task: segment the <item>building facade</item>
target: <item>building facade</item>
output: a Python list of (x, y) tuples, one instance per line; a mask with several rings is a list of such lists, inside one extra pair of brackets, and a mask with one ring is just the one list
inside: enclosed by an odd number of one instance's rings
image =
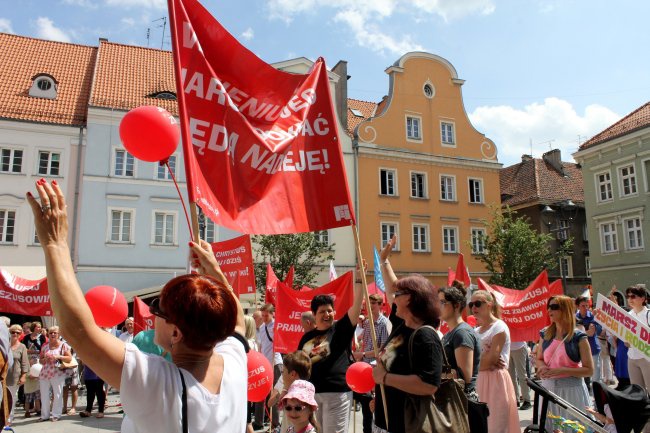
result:
[(633, 284), (641, 283), (646, 284), (650, 279), (650, 251), (646, 245), (650, 238), (650, 228), (645, 220), (650, 202), (650, 102), (641, 107), (581, 145), (573, 157), (580, 164), (584, 180), (585, 204), (590, 250), (591, 270), (594, 292), (608, 293), (614, 284), (620, 291)]
[(490, 204), (500, 205), (499, 191), (494, 187), (500, 180), (496, 146), (489, 138), (474, 129), (465, 112), (461, 89), (463, 83), (452, 64), (445, 59), (429, 53), (412, 52), (406, 54), (385, 71), (389, 74), (389, 95), (378, 104), (349, 100), (348, 126), (357, 152), (357, 175), (360, 237), (364, 256), (371, 257), (373, 245), (381, 248), (393, 234), (398, 235), (398, 246), (391, 258), (393, 268), (401, 274), (420, 273), (439, 286), (446, 284), (448, 268), (455, 269), (459, 253), (463, 253), (471, 276), (487, 277), (484, 266), (477, 258), (483, 248), (479, 241), (480, 235), (486, 232), (484, 221), (490, 218)]

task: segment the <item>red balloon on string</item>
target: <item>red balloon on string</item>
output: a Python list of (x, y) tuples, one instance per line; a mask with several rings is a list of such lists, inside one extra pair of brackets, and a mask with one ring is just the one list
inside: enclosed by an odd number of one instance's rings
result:
[(149, 162), (159, 162), (167, 159), (175, 152), (180, 136), (177, 120), (165, 109), (155, 106), (140, 106), (128, 112), (121, 121), (119, 129), (120, 137), (127, 151), (137, 158)]
[(370, 364), (363, 362), (354, 362), (348, 369), (346, 373), (346, 382), (352, 391), (363, 394), (371, 391), (375, 386), (375, 382), (372, 376), (372, 367)]
[(256, 351), (252, 350), (247, 353), (248, 383), (248, 401), (255, 402), (262, 402), (270, 392), (273, 385), (273, 370), (269, 361), (264, 355)]
[(128, 312), (128, 304), (123, 294), (116, 288), (109, 286), (97, 286), (92, 288), (85, 294), (85, 298), (93, 314), (94, 319), (97, 325), (101, 327), (112, 327), (122, 322), (127, 318)]

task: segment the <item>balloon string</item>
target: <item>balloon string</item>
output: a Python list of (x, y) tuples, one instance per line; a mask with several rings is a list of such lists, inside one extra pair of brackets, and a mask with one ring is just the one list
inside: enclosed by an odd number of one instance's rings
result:
[(165, 165), (172, 178), (174, 184), (177, 190), (183, 209), (188, 226), (189, 231), (190, 235), (190, 240), (194, 239), (192, 228), (186, 205), (181, 192), (175, 176), (169, 165), (169, 159), (160, 162)]

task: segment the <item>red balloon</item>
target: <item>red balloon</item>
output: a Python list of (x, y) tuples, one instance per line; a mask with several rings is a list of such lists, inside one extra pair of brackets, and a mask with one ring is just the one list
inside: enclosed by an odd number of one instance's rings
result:
[(128, 112), (121, 121), (119, 129), (120, 137), (127, 151), (137, 158), (149, 162), (156, 162), (168, 159), (175, 152), (180, 136), (177, 120), (165, 109), (155, 106), (140, 106)]
[(372, 367), (370, 364), (363, 362), (354, 362), (348, 369), (346, 373), (346, 382), (352, 391), (362, 394), (369, 392), (375, 387), (375, 382), (372, 375)]
[(97, 286), (92, 288), (85, 294), (85, 298), (93, 314), (94, 319), (97, 325), (101, 327), (112, 327), (124, 321), (128, 315), (128, 304), (123, 294), (116, 288), (109, 286)]
[(248, 401), (255, 402), (262, 402), (271, 391), (273, 384), (273, 369), (267, 358), (259, 352), (252, 350), (247, 353), (248, 383)]

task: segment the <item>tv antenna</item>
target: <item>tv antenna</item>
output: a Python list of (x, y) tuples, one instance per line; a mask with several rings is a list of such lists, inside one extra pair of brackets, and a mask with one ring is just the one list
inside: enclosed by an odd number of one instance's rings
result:
[(150, 35), (151, 29), (149, 28), (147, 28), (146, 36), (147, 42), (147, 46), (149, 49), (150, 43)]
[(158, 22), (162, 21), (162, 24), (161, 24), (157, 26), (158, 28), (162, 27), (163, 31), (162, 30), (161, 44), (160, 49), (162, 50), (163, 48), (165, 35), (165, 31), (167, 23), (167, 18), (166, 16), (159, 19), (154, 20), (151, 22)]

